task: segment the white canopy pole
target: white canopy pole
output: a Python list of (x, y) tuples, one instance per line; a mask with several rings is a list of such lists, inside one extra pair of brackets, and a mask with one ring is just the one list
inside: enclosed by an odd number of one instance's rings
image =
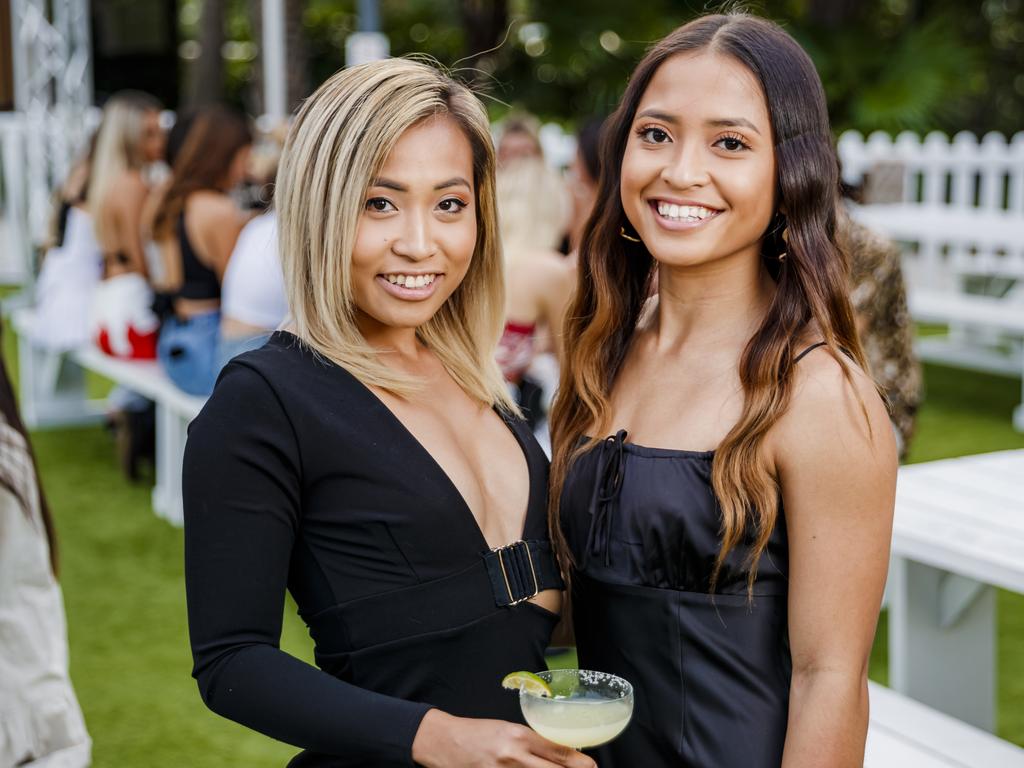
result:
[(286, 38), (284, 0), (262, 0), (262, 48), (264, 95), (264, 114), (271, 119), (282, 119), (288, 116), (286, 63)]

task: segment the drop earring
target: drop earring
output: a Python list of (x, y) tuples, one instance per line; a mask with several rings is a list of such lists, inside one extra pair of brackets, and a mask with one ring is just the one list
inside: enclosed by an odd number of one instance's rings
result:
[(642, 242), (640, 238), (632, 236), (626, 232), (625, 226), (620, 226), (620, 236), (624, 239), (631, 242), (636, 243), (640, 243)]
[[(781, 237), (785, 246), (788, 248), (788, 226), (784, 228)], [(787, 251), (783, 250), (776, 259), (780, 262), (785, 262), (787, 255)]]

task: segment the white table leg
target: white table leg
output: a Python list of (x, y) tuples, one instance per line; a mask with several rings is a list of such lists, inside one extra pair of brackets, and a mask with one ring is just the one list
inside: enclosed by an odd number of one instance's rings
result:
[(103, 401), (88, 401), (86, 391), (85, 370), (71, 358), (70, 354), (37, 346), (26, 336), (18, 336), (19, 381), (21, 411), (26, 426), (30, 429), (70, 426), (96, 423), (102, 419), (105, 409)]
[(1024, 343), (1022, 343), (1020, 351), (1021, 369), (1021, 403), (1016, 406), (1013, 412), (1013, 425), (1018, 432), (1024, 432)]
[(889, 665), (890, 687), (938, 710), (989, 731), (995, 728), (996, 665), (995, 646), (996, 594), (994, 588), (905, 558), (894, 557), (890, 573), (889, 596)]
[(165, 519), (173, 525), (181, 526), (183, 521), (181, 483), (183, 451), (187, 432), (188, 421), (170, 410), (157, 400), (156, 407), (156, 479), (152, 494), (152, 505), (157, 516)]

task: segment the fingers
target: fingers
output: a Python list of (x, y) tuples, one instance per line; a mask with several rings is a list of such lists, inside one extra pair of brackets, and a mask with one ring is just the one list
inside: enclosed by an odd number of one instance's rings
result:
[(533, 753), (558, 766), (563, 766), (567, 768), (596, 768), (596, 763), (589, 757), (569, 747), (553, 743), (537, 736), (537, 741), (532, 747)]

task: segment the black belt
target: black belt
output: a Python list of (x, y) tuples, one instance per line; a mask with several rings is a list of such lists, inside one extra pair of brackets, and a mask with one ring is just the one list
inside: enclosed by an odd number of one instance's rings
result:
[(530, 540), (517, 542), (482, 554), (480, 560), (459, 572), (439, 579), (349, 601), (303, 617), (320, 654), (342, 653), (418, 635), (462, 626), (494, 613), (496, 609), (508, 609), (548, 589), (564, 589), (564, 584), (549, 541)]
[(501, 548), (497, 548), (484, 555), (484, 559), (497, 606), (501, 607), (512, 606), (530, 599), (545, 589), (563, 589), (564, 585), (549, 542), (520, 540)]

